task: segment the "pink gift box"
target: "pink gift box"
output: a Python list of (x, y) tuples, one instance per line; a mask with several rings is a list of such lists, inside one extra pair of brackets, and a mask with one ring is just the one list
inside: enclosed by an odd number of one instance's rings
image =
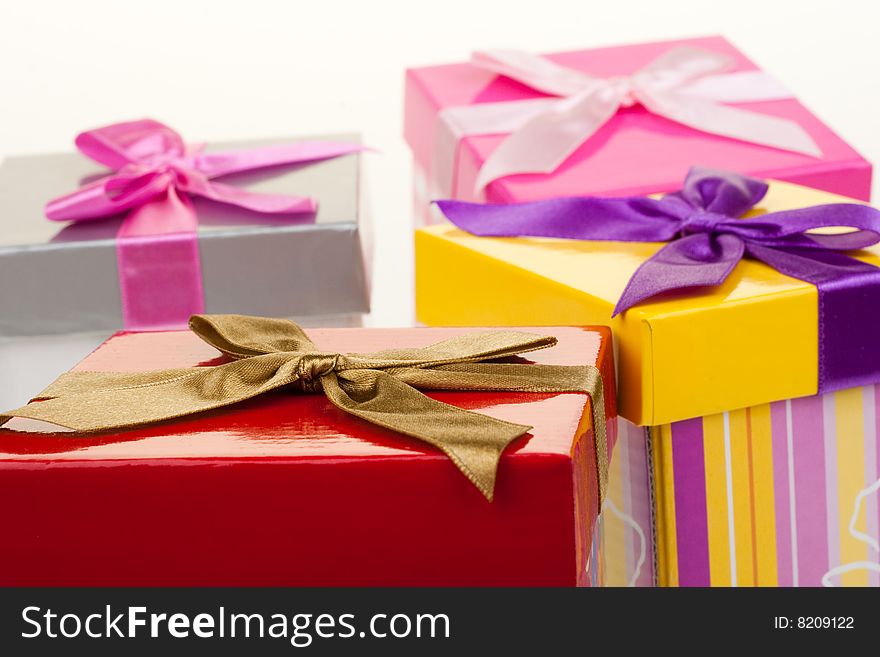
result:
[[(458, 199), (519, 202), (559, 196), (584, 195), (625, 196), (676, 190), (690, 167), (696, 164), (733, 170), (765, 179), (770, 178), (796, 183), (863, 200), (870, 200), (871, 165), (796, 98), (735, 104), (739, 108), (793, 120), (806, 130), (823, 152), (819, 158), (705, 133), (650, 113), (640, 105), (621, 109), (552, 174), (524, 174), (505, 177), (488, 185), (483, 198), (475, 198), (474, 189), (478, 169), (506, 135), (471, 136), (460, 139), (454, 158), (451, 196)], [(544, 95), (510, 79), (465, 63), (408, 69), (406, 76), (405, 109), (405, 137), (414, 153), (417, 179), (416, 196), (419, 203), (450, 193), (439, 191), (435, 154), (440, 110), (478, 103), (540, 98)], [(546, 57), (558, 63), (602, 78), (631, 74), (675, 46), (686, 45), (713, 51), (732, 57), (735, 71), (753, 71), (759, 68), (721, 36), (708, 37), (552, 54)]]

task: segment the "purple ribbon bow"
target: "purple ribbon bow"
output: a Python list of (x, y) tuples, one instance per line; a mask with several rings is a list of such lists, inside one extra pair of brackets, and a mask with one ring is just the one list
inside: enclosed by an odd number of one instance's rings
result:
[[(819, 345), (819, 393), (880, 381), (880, 349), (875, 328), (880, 320), (880, 269), (840, 252), (860, 249), (880, 242), (880, 211), (867, 205), (839, 203), (774, 212), (747, 219), (737, 218), (755, 206), (769, 189), (764, 181), (728, 172), (695, 167), (688, 174), (682, 190), (659, 198), (637, 197), (612, 198), (572, 197), (517, 204), (477, 204), (448, 200), (436, 202), (448, 219), (459, 228), (478, 236), (509, 237), (526, 236), (601, 241), (669, 242), (640, 266), (628, 282), (614, 310), (612, 317), (651, 297), (667, 291), (721, 284), (745, 255), (761, 261), (784, 274), (815, 285), (818, 291)], [(856, 230), (837, 234), (816, 234), (807, 231), (827, 227), (848, 227)]]
[(197, 233), (198, 219), (190, 196), (198, 196), (253, 212), (276, 215), (315, 213), (317, 204), (309, 197), (253, 193), (215, 180), (223, 176), (276, 166), (300, 164), (344, 155), (364, 150), (359, 144), (324, 141), (306, 141), (228, 152), (201, 153), (201, 146), (187, 145), (176, 131), (157, 121), (146, 119), (115, 124), (82, 133), (76, 137), (77, 148), (87, 157), (110, 168), (113, 172), (68, 194), (50, 201), (45, 207), (46, 217), (56, 221), (83, 221), (127, 213), (117, 233), (117, 253), (124, 324), (126, 328), (153, 329), (185, 327), (190, 316), (205, 311)]

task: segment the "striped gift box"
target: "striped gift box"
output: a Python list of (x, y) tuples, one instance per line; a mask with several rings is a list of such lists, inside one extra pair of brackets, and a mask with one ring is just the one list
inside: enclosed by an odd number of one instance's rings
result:
[[(880, 431), (880, 386), (865, 386), (822, 395), (778, 402), (644, 429), (621, 420), (618, 446), (612, 465), (609, 498), (599, 528), (601, 581), (608, 585), (647, 584), (694, 586), (880, 586), (880, 553), (877, 542), (880, 523), (880, 456), (876, 442)], [(649, 536), (648, 555), (640, 567), (636, 557), (642, 536)]]
[(596, 527), (597, 535), (593, 543), (599, 550), (594, 556), (596, 572), (593, 580), (604, 586), (650, 586), (655, 583), (653, 550), (651, 491), (649, 485), (650, 464), (646, 430), (619, 418), (617, 440), (609, 467), (609, 485), (602, 513)]

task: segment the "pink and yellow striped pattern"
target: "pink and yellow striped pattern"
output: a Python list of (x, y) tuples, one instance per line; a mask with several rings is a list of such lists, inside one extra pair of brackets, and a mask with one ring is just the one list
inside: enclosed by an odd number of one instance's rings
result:
[(645, 430), (619, 419), (617, 440), (609, 467), (609, 486), (603, 510), (599, 520), (593, 545), (598, 547), (598, 553), (594, 554), (596, 566), (595, 580), (604, 586), (650, 586), (654, 583), (649, 478), (649, 460)]
[[(624, 438), (642, 430), (621, 420), (621, 440), (612, 475), (639, 460), (632, 452), (641, 444), (649, 463), (653, 494), (629, 499), (614, 479), (610, 499), (623, 499), (629, 515), (643, 522), (653, 506), (656, 584), (675, 586), (821, 586), (824, 574), (838, 565), (862, 561), (880, 563), (880, 555), (851, 534), (848, 527), (859, 492), (877, 480), (880, 466), (877, 442), (880, 431), (880, 386), (866, 386), (823, 395), (779, 402), (651, 428), (647, 442)], [(621, 584), (628, 578), (629, 559), (625, 539), (613, 538), (620, 531), (606, 510), (602, 525), (604, 583)], [(855, 528), (877, 538), (880, 519), (877, 494), (865, 498)], [(880, 573), (861, 569), (834, 578), (833, 584), (847, 586), (880, 586)]]

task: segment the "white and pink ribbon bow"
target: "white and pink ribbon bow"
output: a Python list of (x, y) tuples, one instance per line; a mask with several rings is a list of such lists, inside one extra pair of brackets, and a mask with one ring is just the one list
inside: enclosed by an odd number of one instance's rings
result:
[(509, 134), (484, 162), (476, 177), (475, 195), (495, 180), (514, 174), (551, 174), (621, 108), (639, 104), (652, 113), (703, 132), (817, 157), (823, 153), (810, 135), (794, 121), (723, 104), (779, 100), (793, 95), (772, 77), (761, 71), (727, 72), (734, 63), (729, 57), (709, 50), (678, 45), (629, 76), (599, 78), (556, 63), (544, 57), (515, 50), (495, 50), (474, 53), (472, 65), (510, 78), (539, 92), (553, 96), (526, 100), (485, 103), (443, 109), (439, 115), (440, 122), (433, 167), (439, 194), (452, 195), (457, 142), (465, 136)]

